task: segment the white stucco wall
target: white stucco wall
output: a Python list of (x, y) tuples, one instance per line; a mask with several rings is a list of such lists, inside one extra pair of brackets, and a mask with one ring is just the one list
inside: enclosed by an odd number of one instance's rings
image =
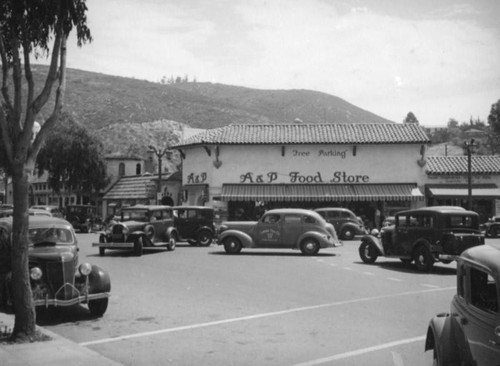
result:
[(356, 145), (354, 154), (354, 145), (220, 145), (218, 158), (215, 147), (209, 146), (210, 157), (204, 147), (197, 147), (184, 150), (185, 156), (183, 163), (183, 185), (206, 183), (210, 188), (210, 197), (220, 194), (223, 183), (264, 183), (268, 184), (277, 183), (291, 184), (296, 183), (362, 184), (389, 183), (416, 183), (423, 186), (426, 177), (424, 168), (417, 163), (421, 156), (421, 144), (371, 144), (369, 145)]

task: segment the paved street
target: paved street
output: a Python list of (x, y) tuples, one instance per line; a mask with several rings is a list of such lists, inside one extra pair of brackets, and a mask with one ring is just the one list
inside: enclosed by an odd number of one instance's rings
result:
[(427, 324), (433, 315), (447, 310), (455, 289), (455, 266), (438, 264), (430, 274), (419, 273), (412, 267), (406, 267), (398, 260), (379, 258), (375, 265), (362, 264), (357, 253), (359, 241), (346, 241), (344, 247), (322, 250), (316, 257), (304, 257), (298, 251), (244, 250), (237, 256), (226, 255), (222, 246), (192, 247), (180, 242), (174, 252), (159, 250), (147, 252), (140, 258), (125, 252), (110, 251), (102, 258), (90, 243), (98, 238), (95, 234), (78, 234), (80, 242), (80, 260), (98, 264), (110, 272), (112, 281), (112, 295), (107, 313), (100, 319), (92, 319), (84, 306), (61, 312), (42, 323), (48, 329), (125, 365), (149, 364), (196, 365), (376, 365), (418, 366), (431, 364), (431, 354), (423, 352)]

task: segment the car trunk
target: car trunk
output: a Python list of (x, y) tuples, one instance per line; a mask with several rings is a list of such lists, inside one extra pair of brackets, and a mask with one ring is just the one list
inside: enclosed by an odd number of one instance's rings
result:
[(479, 245), (483, 245), (485, 241), (483, 235), (469, 232), (470, 233), (458, 233), (446, 235), (444, 236), (442, 241), (443, 251), (444, 254), (456, 255), (460, 255), (463, 251), (469, 248)]

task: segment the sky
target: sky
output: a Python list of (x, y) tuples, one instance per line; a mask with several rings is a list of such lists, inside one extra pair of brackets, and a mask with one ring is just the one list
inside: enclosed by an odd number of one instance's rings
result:
[(94, 41), (78, 49), (75, 38), (69, 41), (67, 67), (107, 74), (156, 81), (173, 76), (188, 76), (188, 80), (227, 84), (259, 89), (307, 89), (330, 94), (394, 122), (401, 122), (411, 110), (422, 125), (432, 127), (445, 126), (451, 117), (461, 123), (479, 119), (486, 122), (492, 105), (500, 99), (500, 23), (497, 17), (500, 12), (500, 1), (496, 0), (195, 0), (87, 0), (89, 26)]

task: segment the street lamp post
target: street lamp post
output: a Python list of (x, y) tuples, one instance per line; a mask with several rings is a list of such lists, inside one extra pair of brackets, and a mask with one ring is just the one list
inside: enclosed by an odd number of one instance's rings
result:
[(468, 210), (472, 210), (472, 170), (471, 157), (475, 143), (474, 145), (475, 140), (471, 139), (470, 141), (464, 141), (464, 150), (467, 155), (468, 175)]
[(162, 173), (162, 159), (168, 152), (169, 154), (169, 148), (168, 146), (164, 148), (157, 148), (151, 145), (147, 146), (156, 156), (158, 160), (158, 178), (157, 193), (156, 202), (158, 205), (158, 198), (160, 192), (161, 194)]

